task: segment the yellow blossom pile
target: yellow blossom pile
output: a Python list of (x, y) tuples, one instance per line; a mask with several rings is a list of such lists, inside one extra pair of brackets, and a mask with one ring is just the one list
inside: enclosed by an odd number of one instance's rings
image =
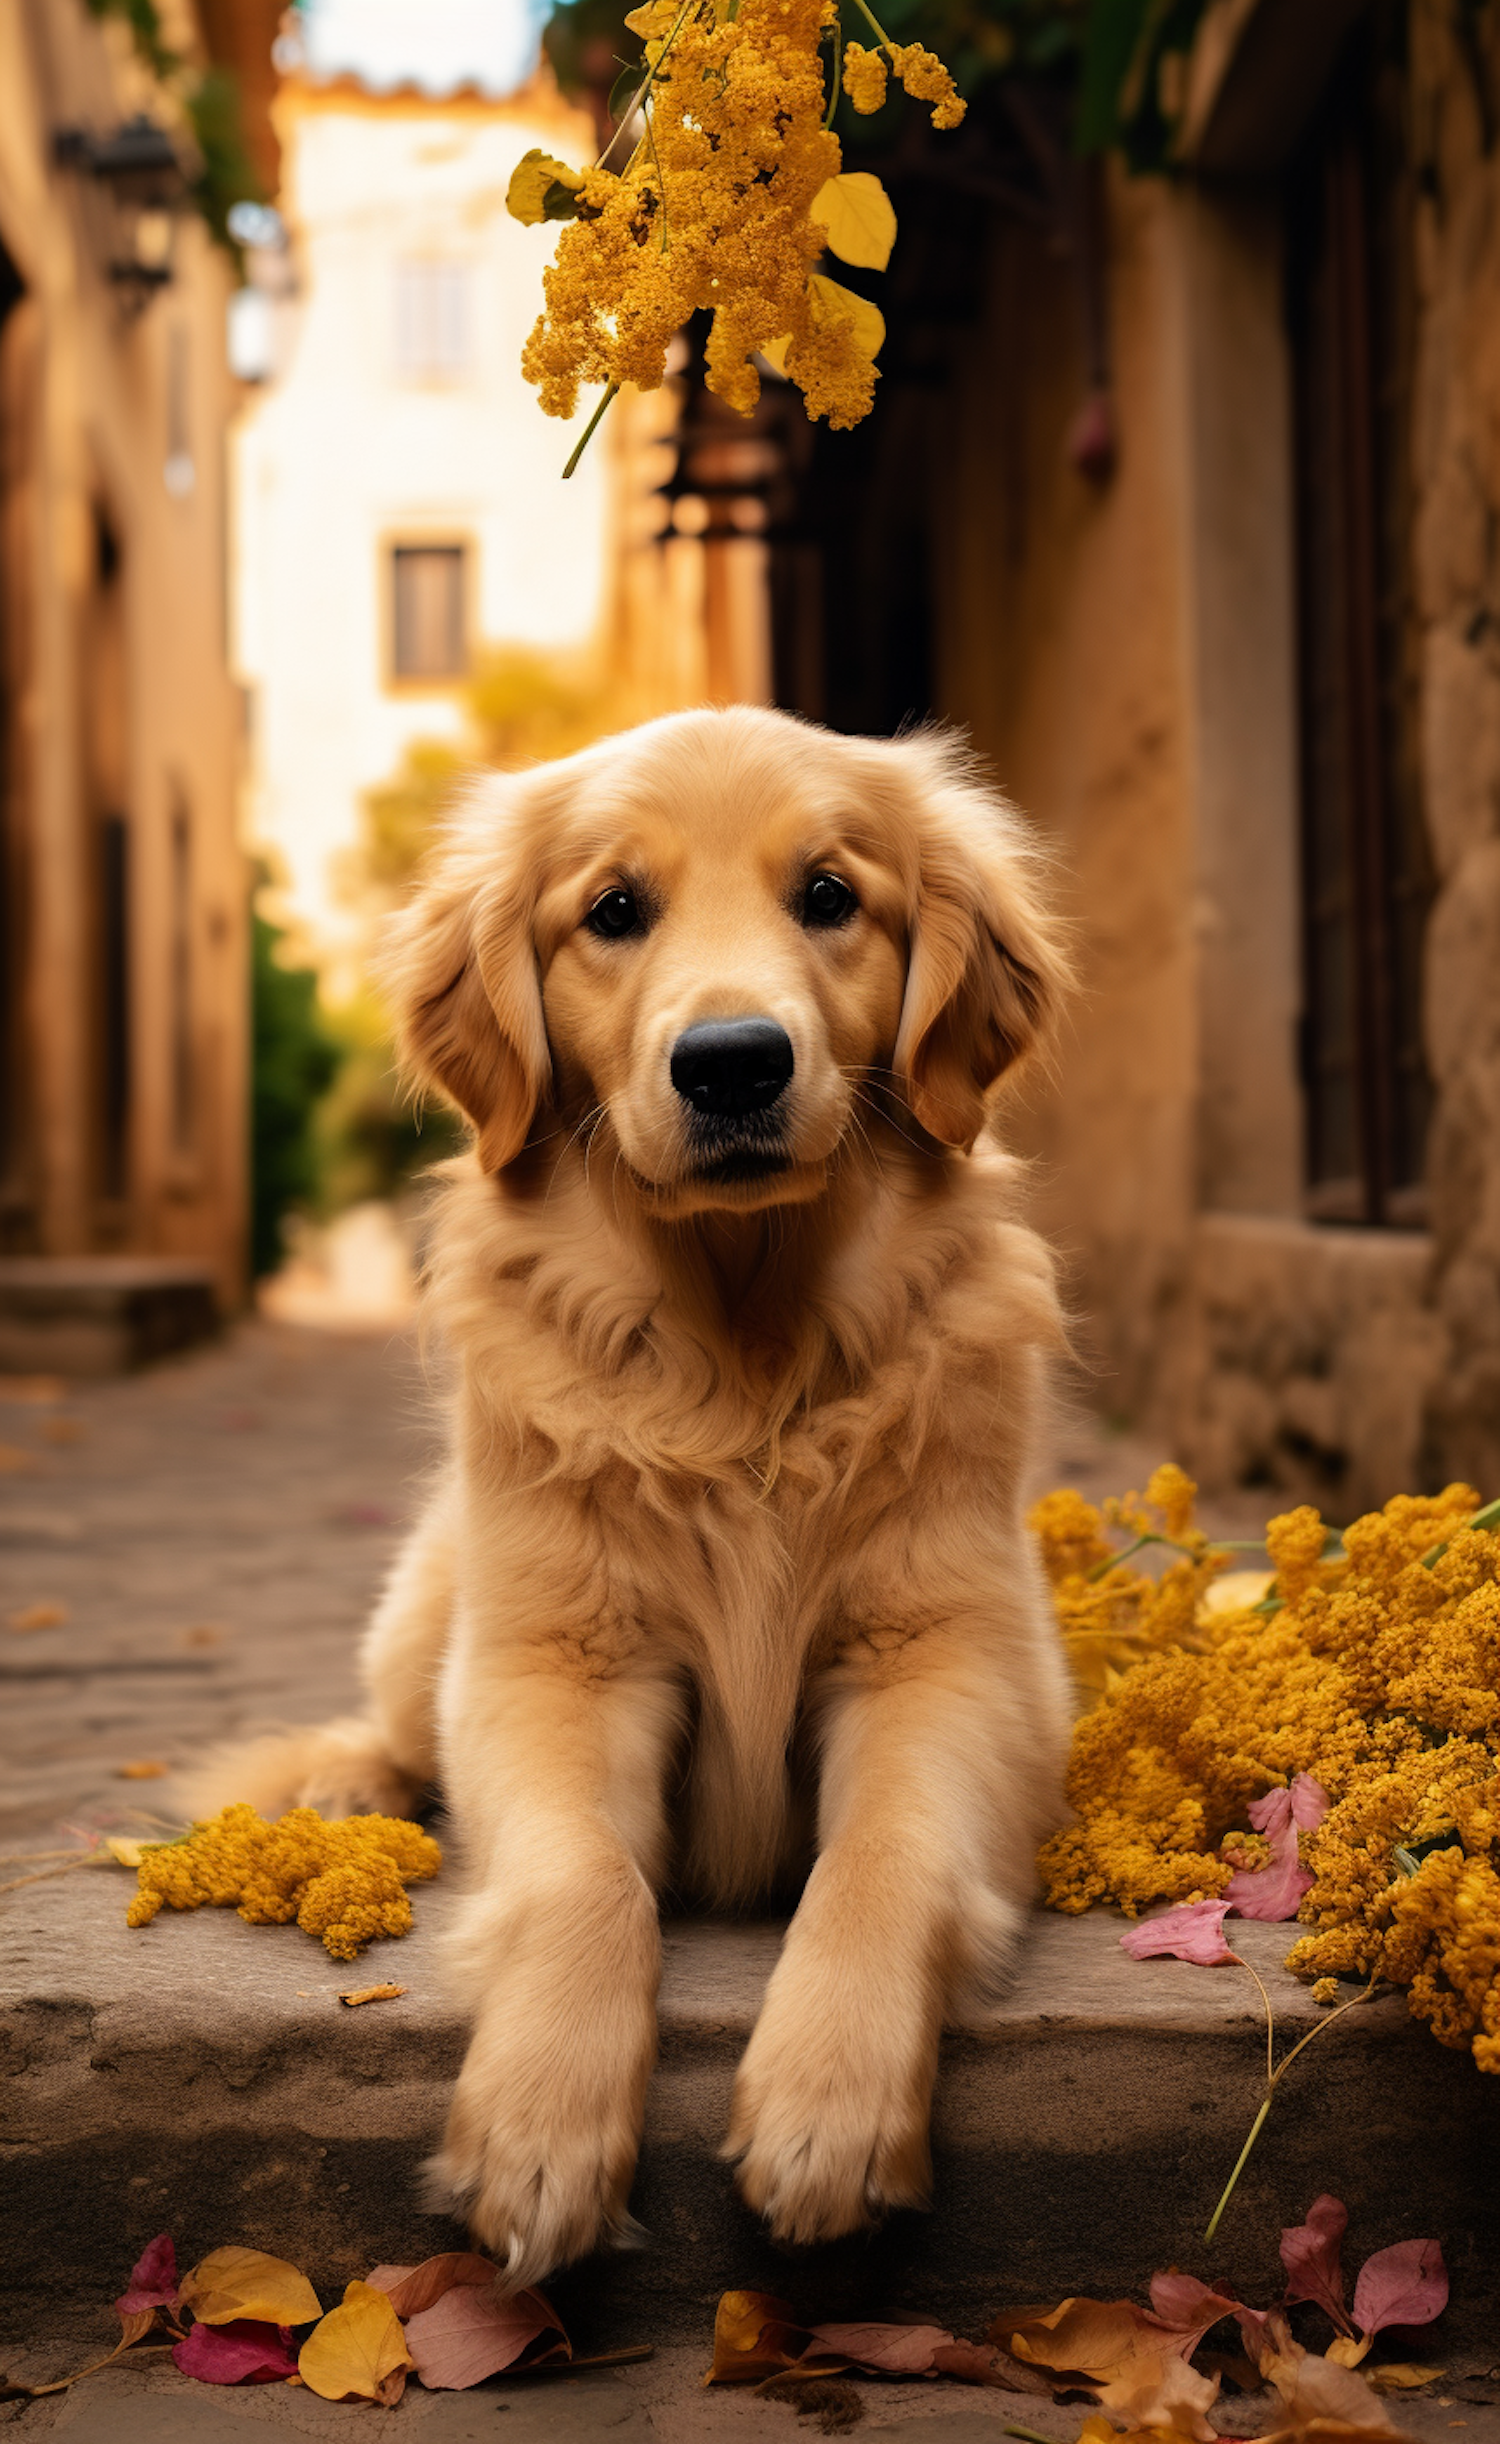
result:
[[(830, 233), (830, 184), (841, 179), (841, 148), (828, 123), (823, 46), (837, 35), (837, 0), (645, 0), (625, 20), (643, 39), (642, 83), (617, 137), (598, 164), (581, 174), (539, 153), (529, 154), (513, 178), (508, 203), (516, 218), (566, 222), (545, 278), (545, 310), (523, 351), (523, 369), (549, 415), (571, 417), (583, 384), (660, 386), (670, 341), (696, 309), (714, 314), (707, 350), (707, 386), (739, 412), (750, 413), (760, 394), (755, 355), (765, 355), (803, 391), (808, 414), (839, 428), (858, 422), (871, 407), (884, 320), (868, 301), (813, 268), (827, 246), (853, 261), (883, 269), (890, 236), (849, 249)], [(908, 88), (931, 102), (936, 125), (955, 126), (965, 109), (943, 64), (919, 46), (893, 45), (871, 18), (880, 50), (851, 46), (845, 80), (859, 110), (880, 107), (889, 65)], [(621, 167), (607, 164), (628, 129), (635, 149)]]
[(1387, 1980), (1407, 1989), (1411, 2009), (1447, 2045), (1470, 2049), (1480, 2068), (1500, 2072), (1500, 1524), (1471, 1525), (1479, 1497), (1460, 1484), (1435, 1497), (1399, 1496), (1331, 1540), (1317, 1511), (1304, 1506), (1270, 1522), (1266, 1546), (1277, 1577), (1268, 1601), (1216, 1612), (1201, 1599), (1222, 1559), (1191, 1527), (1191, 1484), (1161, 1471), (1149, 1490), (1185, 1551), (1156, 1587), (1112, 1558), (1107, 1527), (1144, 1524), (1139, 1506), (1117, 1507), (1113, 1521), (1074, 1493), (1049, 1494), (1033, 1513), (1067, 1642), (1101, 1696), (1076, 1726), (1066, 1788), (1077, 1819), (1045, 1844), (1039, 1859), (1049, 1906), (1070, 1913), (1109, 1900), (1133, 1917), (1148, 1905), (1216, 1896), (1258, 1852), (1245, 1827), (1249, 1802), (1301, 1773), (1313, 1776), (1333, 1803), (1318, 1829), (1301, 1835), (1301, 1863), (1312, 1876), (1289, 1966), (1327, 2000), (1338, 1977)]
[(404, 1886), (435, 1877), (443, 1861), (439, 1845), (416, 1824), (373, 1814), (326, 1822), (313, 1808), (296, 1808), (272, 1822), (243, 1802), (196, 1826), (179, 1842), (142, 1849), (137, 1892), (126, 1911), (129, 1926), (147, 1926), (163, 1908), (234, 1907), (249, 1924), (296, 1923), (318, 1937), (335, 1960), (352, 1961), (371, 1939), (407, 1933), (413, 1914)]

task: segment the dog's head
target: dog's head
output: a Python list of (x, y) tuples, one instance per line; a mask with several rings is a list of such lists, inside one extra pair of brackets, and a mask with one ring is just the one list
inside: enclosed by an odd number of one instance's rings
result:
[(663, 1215), (798, 1202), (821, 1193), (862, 1094), (897, 1095), (935, 1148), (971, 1148), (995, 1084), (1048, 1027), (1066, 971), (1039, 898), (1037, 859), (1006, 803), (977, 783), (955, 744), (930, 733), (890, 742), (838, 737), (779, 714), (739, 708), (669, 717), (532, 772), (479, 783), (420, 894), (398, 922), (389, 965), (408, 1066), (468, 1114), (486, 1170), (574, 1136), (617, 1155)]

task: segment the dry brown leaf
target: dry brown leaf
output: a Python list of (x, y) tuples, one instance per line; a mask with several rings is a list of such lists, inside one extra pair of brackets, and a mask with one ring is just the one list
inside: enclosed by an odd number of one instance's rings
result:
[[(1213, 2434), (1204, 2415), (1219, 2392), (1219, 2379), (1194, 2371), (1182, 2354), (1216, 2317), (1233, 2313), (1234, 2304), (1226, 2298), (1215, 2310), (1216, 2296), (1184, 2277), (1158, 2278), (1182, 2288), (1189, 2323), (1170, 2323), (1126, 2301), (1104, 2302), (1071, 2297), (1049, 2311), (1004, 2313), (992, 2323), (987, 2337), (1024, 2363), (1044, 2368), (1069, 2385), (1094, 2391), (1104, 2409), (1138, 2427), (1173, 2427), (1208, 2444)], [(1197, 2304), (1200, 2293), (1210, 2307)]]
[(41, 1601), (19, 1609), (7, 1615), (7, 1627), (12, 1633), (25, 1634), (62, 1626), (68, 1622), (70, 1616), (67, 1606), (57, 1602)]
[(414, 2267), (379, 2265), (366, 2278), (369, 2284), (385, 2292), (398, 2316), (403, 2319), (423, 2312), (455, 2286), (486, 2286), (494, 2284), (498, 2271), (494, 2263), (476, 2252), (447, 2252), (435, 2256)]
[(60, 1401), (66, 1396), (67, 1386), (64, 1378), (54, 1375), (0, 1375), (0, 1401), (44, 1405)]
[[(790, 2305), (774, 2297), (749, 2291), (731, 2291), (721, 2295), (716, 2310), (713, 2363), (704, 2383), (759, 2381), (803, 2363), (812, 2338), (810, 2329), (799, 2326)], [(827, 2368), (848, 2364), (829, 2354)]]
[(296, 2327), (322, 2316), (321, 2304), (306, 2277), (290, 2263), (258, 2251), (233, 2245), (212, 2252), (182, 2280), (179, 2304), (191, 2310), (200, 2323), (219, 2324), (242, 2319)]
[(459, 2282), (444, 2292), (431, 2307), (407, 2318), (406, 2341), (422, 2385), (434, 2389), (466, 2389), (522, 2362), (530, 2369), (557, 2360), (571, 2360), (571, 2347), (554, 2311), (538, 2291), (524, 2290), (501, 2299), (492, 2288)]
[(305, 2386), (325, 2399), (336, 2401), (354, 2397), (392, 2406), (401, 2398), (407, 2374), (417, 2364), (408, 2350), (402, 2325), (385, 2291), (357, 2279), (347, 2285), (343, 2302), (323, 2317), (298, 2353), (297, 2368)]
[(65, 2390), (83, 2378), (111, 2364), (143, 2337), (156, 2324), (156, 2312), (153, 2307), (136, 2311), (120, 2312), (121, 2337), (111, 2351), (67, 2377), (40, 2386), (5, 2388), (10, 2398), (23, 2397), (38, 2398)]
[(132, 1760), (124, 1763), (115, 1769), (116, 1778), (131, 1780), (148, 1780), (166, 1777), (170, 1769), (165, 1763), (155, 1760)]
[(38, 1431), (42, 1439), (55, 1446), (68, 1446), (83, 1440), (86, 1430), (81, 1420), (67, 1416), (55, 1416), (43, 1420)]
[(0, 1443), (0, 1474), (28, 1472), (36, 1466), (35, 1456), (23, 1447)]
[(339, 1998), (342, 2004), (349, 2007), (355, 2007), (380, 2000), (397, 1999), (405, 1995), (407, 1989), (403, 1984), (385, 1983), (340, 1993)]

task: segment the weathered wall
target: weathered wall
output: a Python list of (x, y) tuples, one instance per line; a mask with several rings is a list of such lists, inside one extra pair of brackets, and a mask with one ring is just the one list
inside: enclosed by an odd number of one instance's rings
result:
[(1195, 1073), (1188, 711), (1184, 683), (1181, 449), (1172, 336), (1174, 270), (1168, 199), (1158, 184), (1118, 182), (1111, 202), (1109, 248), (1121, 461), (1112, 482), (1099, 487), (1080, 475), (1066, 451), (1082, 388), (1076, 293), (1068, 264), (1029, 231), (1010, 227), (998, 238), (990, 305), (978, 342), (961, 357), (953, 450), (935, 472), (934, 525), (943, 547), (942, 711), (965, 724), (1011, 794), (1058, 849), (1058, 883), (1073, 927), (1082, 988), (1051, 1084), (1030, 1087), (1008, 1117), (1008, 1134), (1036, 1158), (1035, 1209), (1067, 1258), (1081, 1345), (1109, 1408), (1137, 1415), (1168, 1350), (1185, 1285), (1193, 1206)]
[[(70, 123), (103, 132), (138, 109), (167, 115), (119, 24), (98, 26), (80, 0), (48, 0), (48, 6), (0, 10), (0, 237), (25, 289), (0, 340), (3, 506), (5, 817), (19, 983), (8, 1085), (17, 1119), (0, 1188), (0, 1238), (8, 1251), (72, 1256), (101, 1248), (211, 1260), (226, 1304), (243, 1293), (246, 1160), (247, 1011), (244, 874), (235, 811), (239, 713), (225, 658), (224, 433), (234, 404), (223, 345), (230, 267), (193, 213), (179, 226), (173, 281), (133, 316), (107, 272), (121, 235), (96, 184), (53, 160), (53, 132)], [(100, 1175), (102, 1039), (98, 821), (123, 815), (129, 828), (129, 1095), (123, 1179)], [(172, 832), (179, 819), (190, 824), (186, 925)], [(99, 520), (118, 547), (118, 577), (101, 586)]]
[(1500, 28), (1481, 19), (1477, 62), (1459, 50), (1450, 13), (1413, 6), (1413, 116), (1424, 146), (1417, 234), (1419, 302), (1414, 448), (1416, 605), (1423, 630), (1422, 731), (1426, 812), (1439, 890), (1430, 921), (1426, 978), (1427, 1045), (1438, 1100), (1430, 1152), (1435, 1255), (1432, 1294), (1443, 1335), (1441, 1361), (1428, 1405), (1428, 1468), (1441, 1477), (1460, 1476), (1492, 1493), (1500, 1486), (1500, 142)]
[[(1431, 1156), (1431, 1233), (1330, 1229), (1302, 1218), (1302, 1109), (1295, 1068), (1300, 912), (1289, 403), (1277, 180), (1112, 182), (1107, 265), (1121, 459), (1111, 482), (1093, 487), (1066, 456), (1084, 379), (1069, 266), (1029, 231), (999, 237), (985, 334), (963, 369), (955, 451), (933, 477), (944, 560), (944, 709), (966, 723), (1005, 784), (1058, 849), (1084, 990), (1054, 1078), (1021, 1099), (1008, 1131), (1035, 1156), (1034, 1210), (1064, 1250), (1097, 1400), (1182, 1456), (1210, 1485), (1249, 1480), (1321, 1498), (1340, 1515), (1421, 1481), (1500, 1485), (1500, 156), (1446, 13), (1413, 6), (1411, 107), (1420, 160), (1414, 504), (1417, 612), (1424, 629), (1423, 790), (1440, 888), (1427, 947), (1427, 1035), (1438, 1101)], [(1483, 34), (1489, 109), (1500, 113), (1500, 28)]]

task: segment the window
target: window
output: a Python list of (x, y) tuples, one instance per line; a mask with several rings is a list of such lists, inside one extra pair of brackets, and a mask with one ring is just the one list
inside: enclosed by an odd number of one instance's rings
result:
[(393, 672), (396, 679), (438, 681), (462, 677), (467, 666), (466, 615), (466, 551), (462, 545), (398, 546), (393, 550)]
[(1421, 807), (1416, 649), (1407, 566), (1412, 273), (1406, 235), (1414, 218), (1403, 132), (1404, 76), (1396, 9), (1374, 9), (1342, 69), (1288, 197), (1288, 287), (1294, 365), (1298, 506), (1304, 928), (1302, 1062), (1307, 1118), (1307, 1202), (1314, 1219), (1395, 1224), (1421, 1221), (1430, 1092), (1421, 1039), (1421, 948), (1432, 890)]
[(470, 267), (463, 262), (436, 258), (407, 260), (397, 265), (395, 283), (395, 357), (397, 376), (402, 382), (425, 385), (462, 382), (470, 372), (471, 344)]

